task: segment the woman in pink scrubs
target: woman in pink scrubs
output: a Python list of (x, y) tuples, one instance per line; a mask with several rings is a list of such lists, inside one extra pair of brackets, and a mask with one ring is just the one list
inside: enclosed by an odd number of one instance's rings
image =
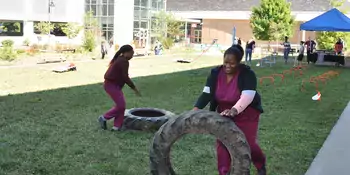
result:
[[(255, 74), (249, 67), (241, 63), (244, 53), (243, 48), (238, 45), (234, 45), (225, 51), (224, 56), (223, 65), (217, 67), (212, 69), (202, 93), (195, 105), (194, 110), (203, 109), (210, 102), (210, 111), (216, 111), (225, 117), (232, 119), (245, 135), (251, 150), (252, 161), (258, 171), (258, 175), (266, 175), (266, 160), (265, 156), (257, 142), (258, 127), (260, 115), (263, 111), (261, 104), (261, 99), (256, 90), (257, 86), (257, 79)], [(220, 175), (227, 175), (230, 169), (231, 158), (229, 153), (225, 146), (217, 139), (217, 147), (218, 170)]]

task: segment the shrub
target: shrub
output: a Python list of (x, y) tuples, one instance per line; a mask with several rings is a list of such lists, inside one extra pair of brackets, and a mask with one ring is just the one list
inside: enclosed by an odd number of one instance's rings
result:
[(20, 49), (16, 50), (17, 55), (18, 54), (21, 54), (26, 53), (26, 50), (23, 49)]
[(12, 61), (16, 59), (17, 58), (17, 54), (12, 47), (4, 46), (6, 47), (2, 47), (0, 50), (0, 59), (3, 60), (8, 61)]
[(95, 49), (96, 38), (95, 37), (94, 33), (91, 31), (85, 31), (83, 41), (83, 47), (86, 51), (91, 52)]
[(25, 46), (29, 46), (30, 45), (30, 41), (27, 37), (23, 42), (24, 47)]
[(162, 44), (165, 49), (170, 49), (174, 44), (174, 42), (172, 38), (162, 38), (161, 41)]
[(1, 42), (3, 47), (13, 47), (14, 43), (14, 41), (12, 40), (7, 39), (9, 40), (5, 40)]

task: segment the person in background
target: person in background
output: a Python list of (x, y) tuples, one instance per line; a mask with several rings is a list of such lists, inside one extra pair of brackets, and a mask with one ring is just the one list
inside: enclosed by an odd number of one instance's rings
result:
[(303, 64), (302, 63), (302, 62), (304, 55), (304, 50), (305, 46), (304, 45), (304, 41), (301, 41), (300, 44), (299, 50), (299, 54), (297, 58), (298, 64), (299, 65)]
[(106, 54), (108, 53), (107, 48), (104, 40), (103, 42), (102, 40), (101, 45), (101, 49), (102, 59), (104, 59)]
[(238, 45), (240, 45), (241, 47), (242, 43), (241, 38), (238, 38), (238, 43), (237, 41)]
[(111, 49), (113, 45), (113, 39), (112, 37), (109, 41), (109, 45)]
[[(265, 156), (257, 142), (258, 127), (260, 115), (263, 111), (261, 104), (261, 98), (256, 89), (257, 87), (257, 77), (250, 67), (241, 63), (244, 53), (243, 47), (236, 45), (226, 50), (224, 54), (223, 65), (213, 68), (207, 79), (205, 86), (193, 109), (194, 110), (204, 109), (210, 102), (210, 111), (215, 111), (219, 113), (224, 117), (231, 119), (245, 135), (246, 138), (251, 150), (251, 158), (253, 163), (257, 169), (259, 175), (266, 175), (266, 160)], [(223, 143), (217, 140), (216, 146), (219, 175), (227, 175), (230, 169), (231, 159), (230, 155)]]
[(251, 65), (252, 54), (255, 47), (255, 42), (253, 38), (252, 38), (246, 43), (245, 56), (245, 63)]
[(285, 64), (287, 64), (289, 55), (291, 49), (291, 45), (289, 41), (288, 42), (288, 38), (289, 37), (285, 36), (285, 40), (283, 44), (282, 44), (284, 47), (284, 56)]
[(344, 48), (343, 43), (340, 37), (337, 42), (335, 44), (335, 51), (337, 55), (341, 55), (343, 51), (343, 46)]
[(316, 42), (313, 40), (311, 40), (311, 37), (308, 37), (308, 41), (305, 42), (305, 44), (307, 47), (307, 60), (308, 64), (310, 63), (312, 54), (313, 53), (315, 48), (316, 48)]
[(123, 86), (126, 84), (136, 93), (136, 95), (140, 96), (140, 93), (130, 78), (128, 74), (129, 66), (129, 60), (132, 59), (134, 52), (133, 47), (129, 45), (124, 45), (118, 50), (113, 58), (110, 63), (109, 67), (104, 76), (105, 81), (104, 82), (104, 89), (114, 102), (116, 104), (109, 111), (99, 117), (98, 120), (100, 124), (102, 129), (107, 130), (107, 125), (106, 121), (114, 118), (114, 126), (112, 127), (112, 131), (120, 131), (123, 123), (124, 117), (124, 113), (126, 108), (126, 104), (123, 92), (122, 91)]
[(162, 46), (161, 42), (157, 41), (156, 40), (155, 49), (154, 47), (155, 55), (161, 55), (162, 53), (163, 46)]

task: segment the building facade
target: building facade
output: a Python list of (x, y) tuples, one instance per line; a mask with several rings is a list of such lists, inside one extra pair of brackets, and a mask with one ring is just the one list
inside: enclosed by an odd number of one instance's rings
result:
[[(244, 41), (249, 40), (253, 35), (249, 22), (251, 12), (251, 8), (260, 4), (260, 0), (221, 0), (220, 3), (214, 3), (210, 0), (199, 0), (195, 1), (181, 0), (167, 0), (167, 11), (171, 11), (180, 17), (201, 20), (201, 25), (194, 25), (187, 31), (193, 31), (188, 33), (187, 32), (193, 43), (199, 43), (207, 44), (211, 43), (214, 39), (218, 39), (218, 43), (222, 45), (232, 45), (232, 38), (233, 28), (236, 27), (236, 36), (241, 38)], [(305, 40), (310, 36), (311, 38), (315, 38), (315, 32), (309, 32), (299, 31), (300, 24), (313, 18), (332, 8), (330, 5), (329, 0), (288, 0), (292, 5), (292, 14), (296, 20), (296, 24), (294, 30), (294, 34), (290, 39), (292, 43), (296, 44), (300, 40)], [(345, 5), (349, 5), (347, 1)], [(200, 40), (195, 38), (202, 38)], [(261, 43), (265, 42), (259, 41)]]
[[(35, 23), (42, 21), (61, 22), (63, 23), (68, 22), (83, 23), (84, 7), (84, 0), (12, 0), (10, 1), (2, 1), (0, 8), (0, 41), (10, 39), (14, 41), (16, 45), (21, 45), (24, 40), (28, 40), (33, 43), (39, 42), (35, 32)], [(60, 40), (60, 37), (53, 37), (57, 40)], [(61, 38), (62, 40), (67, 39), (65, 38)]]
[(152, 17), (154, 13), (161, 10), (165, 10), (165, 0), (85, 0), (85, 11), (93, 11), (95, 17), (97, 18), (102, 29), (102, 35), (104, 39), (110, 42), (111, 41), (116, 44), (120, 45), (129, 44), (136, 39), (140, 31), (145, 31), (147, 34), (147, 38), (149, 42), (151, 38), (152, 29), (151, 25), (152, 21)]
[[(16, 45), (20, 45), (23, 44), (24, 40), (30, 40), (32, 44), (39, 42), (35, 29), (35, 24), (41, 21), (55, 23), (62, 23), (73, 22), (83, 24), (84, 16), (87, 11), (92, 11), (95, 18), (97, 18), (101, 29), (101, 36), (106, 40), (120, 45), (129, 44), (138, 36), (137, 34), (141, 31), (146, 31), (148, 40), (149, 42), (151, 38), (152, 29), (151, 25), (152, 21), (152, 17), (154, 13), (161, 10), (165, 10), (165, 0), (13, 0), (1, 2), (0, 10), (0, 42), (7, 39), (14, 40)], [(51, 31), (51, 34), (52, 42), (58, 42), (62, 43), (67, 42), (68, 38)], [(78, 37), (74, 40), (78, 43), (81, 42), (81, 37)]]

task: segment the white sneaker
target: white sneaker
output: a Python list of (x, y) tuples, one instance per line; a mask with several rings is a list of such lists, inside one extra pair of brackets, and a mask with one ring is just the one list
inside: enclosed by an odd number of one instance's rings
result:
[(114, 126), (111, 128), (111, 131), (120, 131), (122, 130), (118, 127)]

